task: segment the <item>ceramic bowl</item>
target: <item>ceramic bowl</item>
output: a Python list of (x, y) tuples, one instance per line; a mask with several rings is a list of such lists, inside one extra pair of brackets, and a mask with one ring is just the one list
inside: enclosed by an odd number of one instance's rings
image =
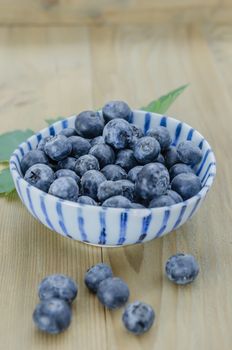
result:
[(58, 122), (32, 136), (15, 150), (10, 159), (10, 170), (19, 196), (31, 214), (38, 220), (52, 230), (64, 236), (76, 240), (95, 245), (106, 246), (120, 246), (145, 242), (162, 236), (177, 229), (193, 216), (200, 207), (213, 182), (216, 172), (215, 156), (209, 144), (206, 140), (200, 133), (190, 126), (178, 120), (162, 115), (136, 110), (134, 110), (130, 121), (140, 126), (145, 132), (151, 127), (161, 125), (168, 128), (173, 140), (173, 145), (176, 145), (185, 140), (191, 140), (201, 148), (203, 152), (203, 156), (201, 161), (195, 168), (196, 173), (200, 177), (202, 184), (202, 189), (197, 195), (183, 202), (167, 207), (148, 209), (135, 209), (105, 208), (80, 204), (74, 202), (63, 200), (43, 192), (27, 183), (23, 178), (20, 168), (20, 161), (24, 154), (30, 150), (35, 149), (40, 140), (47, 136), (59, 133), (62, 129), (74, 126), (75, 116), (69, 118)]

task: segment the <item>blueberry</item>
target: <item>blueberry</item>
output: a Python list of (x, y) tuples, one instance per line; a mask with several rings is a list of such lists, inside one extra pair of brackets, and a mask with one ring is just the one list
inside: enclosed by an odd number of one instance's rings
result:
[(44, 164), (35, 164), (29, 168), (26, 172), (24, 179), (33, 186), (45, 192), (48, 192), (50, 186), (53, 182), (55, 177), (54, 178), (54, 173), (53, 171), (48, 165)]
[(116, 149), (121, 149), (126, 148), (128, 147), (131, 141), (133, 136), (131, 127), (129, 123), (125, 120), (121, 119), (114, 119), (109, 122), (108, 122), (104, 128), (103, 132), (103, 136), (105, 140), (106, 143), (112, 146)]
[(38, 294), (41, 301), (56, 298), (61, 299), (71, 304), (76, 297), (78, 292), (78, 287), (74, 280), (69, 277), (65, 275), (59, 274), (53, 274), (43, 279), (39, 286), (38, 290)]
[(101, 183), (98, 189), (98, 200), (102, 202), (111, 197), (120, 195), (132, 200), (134, 196), (134, 185), (131, 181), (125, 180), (119, 180), (117, 181), (105, 181)]
[(182, 197), (176, 192), (172, 190), (168, 190), (167, 192), (168, 196), (172, 198), (175, 202), (175, 203), (179, 203), (183, 201)]
[(120, 195), (118, 196), (114, 196), (109, 198), (102, 203), (102, 207), (120, 208), (131, 208), (131, 201), (127, 198)]
[(160, 153), (156, 159), (156, 162), (160, 163), (165, 165), (165, 160), (162, 154)]
[(108, 122), (114, 119), (118, 118), (123, 119), (128, 121), (130, 116), (132, 112), (129, 106), (125, 102), (121, 101), (111, 101), (107, 103), (106, 103), (103, 108), (102, 110), (103, 116), (106, 122)]
[(48, 158), (44, 152), (40, 150), (31, 150), (22, 157), (20, 165), (21, 167), (22, 173), (25, 174), (26, 172), (32, 165), (40, 163), (41, 164), (48, 164), (49, 162)]
[(72, 150), (72, 145), (68, 138), (62, 135), (56, 135), (46, 142), (45, 146), (44, 147), (45, 153), (53, 160), (58, 161), (63, 159), (69, 156)]
[(37, 146), (37, 149), (43, 151), (44, 151), (44, 147), (47, 141), (51, 139), (52, 139), (53, 136), (48, 136), (44, 138), (40, 140), (40, 141)]
[(81, 193), (94, 199), (95, 201), (97, 198), (97, 196), (98, 190), (101, 184), (102, 183), (106, 181), (106, 179), (102, 173), (96, 170), (89, 170), (82, 176), (81, 181)]
[(127, 175), (128, 180), (133, 181), (131, 182), (136, 182), (137, 177), (139, 172), (142, 170), (143, 166), (141, 165), (139, 166), (137, 166), (133, 168), (128, 172), (128, 177)]
[(167, 277), (173, 282), (180, 285), (184, 285), (193, 282), (196, 278), (199, 272), (199, 266), (196, 260), (193, 256), (189, 254), (180, 253), (172, 256), (167, 260), (165, 269)]
[(178, 163), (174, 165), (169, 169), (170, 180), (171, 180), (176, 176), (182, 173), (190, 173), (195, 174), (194, 170), (189, 166), (185, 164), (179, 163)]
[(69, 138), (69, 137), (77, 135), (76, 132), (77, 131), (73, 128), (66, 128), (62, 130), (61, 130), (59, 134), (60, 135), (61, 135), (65, 136)]
[(187, 173), (183, 173), (178, 175), (172, 180), (171, 185), (171, 189), (177, 192), (183, 199), (184, 200), (186, 200), (192, 197), (198, 193), (201, 189), (201, 182), (199, 178), (195, 174)]
[(87, 154), (89, 155), (80, 156), (82, 157), (78, 158), (75, 167), (75, 171), (79, 176), (83, 176), (88, 170), (98, 170), (100, 169), (98, 160), (94, 156)]
[(72, 145), (72, 156), (76, 158), (78, 158), (84, 155), (88, 154), (89, 150), (90, 150), (91, 146), (90, 142), (84, 138), (79, 136), (71, 136), (69, 139)]
[(122, 307), (127, 301), (129, 297), (129, 289), (126, 283), (121, 279), (117, 277), (110, 277), (100, 282), (97, 292), (97, 296), (100, 302), (105, 306), (110, 309), (114, 309)]
[(153, 308), (149, 305), (145, 303), (137, 301), (136, 302), (129, 304), (125, 309), (122, 316), (122, 320), (124, 325), (127, 330), (135, 334), (135, 335), (139, 335), (144, 333), (148, 331), (154, 323), (155, 315)]
[(168, 171), (163, 164), (159, 163), (152, 163), (145, 165), (142, 169), (138, 174), (137, 179), (135, 185), (135, 191), (137, 195), (141, 198), (146, 200), (151, 199), (155, 196), (159, 196), (163, 194), (167, 191), (169, 184), (170, 178), (169, 180), (169, 175)]
[(178, 158), (179, 156), (180, 161), (186, 164), (193, 165), (197, 164), (201, 161), (202, 157), (202, 150), (196, 145), (191, 141), (184, 141), (179, 144), (177, 148)]
[(160, 146), (158, 141), (154, 138), (149, 136), (146, 136), (139, 139), (134, 146), (134, 155), (137, 161), (141, 164), (146, 164), (151, 162), (155, 160), (158, 156), (160, 152)]
[(81, 204), (90, 205), (98, 206), (97, 205), (97, 204), (94, 199), (88, 196), (82, 195), (84, 196), (81, 196), (79, 197), (77, 202)]
[(55, 172), (55, 178), (65, 177), (69, 176), (67, 177), (72, 177), (76, 182), (79, 186), (80, 181), (80, 177), (73, 171), (68, 169), (61, 169)]
[(132, 139), (129, 145), (131, 149), (132, 147), (132, 150), (135, 144), (138, 140), (140, 138), (144, 136), (144, 134), (141, 128), (138, 126), (134, 124), (131, 124), (132, 134)]
[(49, 194), (50, 194), (63, 199), (73, 201), (77, 201), (79, 192), (79, 188), (76, 182), (73, 178), (69, 177), (61, 177), (57, 179), (51, 184), (51, 185), (49, 189)]
[(56, 334), (60, 333), (69, 327), (71, 322), (72, 314), (71, 309), (68, 303), (63, 300), (59, 299), (48, 299), (50, 300), (45, 300), (41, 302), (37, 305), (35, 310), (33, 314), (33, 318), (34, 322), (39, 329), (44, 332), (52, 334)]
[(101, 135), (104, 127), (104, 120), (102, 116), (97, 112), (91, 111), (82, 111), (76, 118), (75, 123), (75, 127), (77, 134), (85, 138), (93, 138)]
[(145, 209), (146, 207), (139, 203), (131, 203), (131, 208), (136, 209)]
[(158, 126), (158, 127), (151, 129), (149, 129), (146, 135), (149, 136), (154, 137), (159, 143), (162, 151), (168, 149), (171, 144), (172, 140), (168, 130), (167, 128), (162, 126)]
[(124, 171), (129, 171), (130, 169), (135, 167), (137, 164), (137, 162), (134, 156), (134, 154), (132, 150), (130, 149), (121, 149), (117, 154), (117, 155), (115, 163), (117, 165), (124, 169), (126, 170)]
[(127, 177), (127, 174), (125, 170), (119, 166), (114, 164), (110, 164), (101, 169), (101, 171), (108, 181), (109, 180), (115, 181), (119, 180), (128, 178)]
[(110, 277), (113, 277), (112, 269), (107, 265), (103, 263), (100, 263), (93, 266), (88, 269), (85, 275), (85, 279), (84, 280), (86, 285), (91, 292), (96, 293), (100, 283), (104, 280)]
[(73, 170), (75, 170), (75, 166), (77, 161), (77, 159), (73, 157), (68, 157), (64, 159), (59, 161), (58, 164), (58, 168), (61, 169), (67, 169), (75, 171)]
[(98, 144), (104, 144), (105, 143), (104, 138), (103, 136), (97, 136), (99, 137), (95, 137), (95, 138), (90, 141), (92, 142), (90, 142), (92, 147)]
[(170, 205), (176, 204), (175, 200), (171, 198), (168, 194), (166, 194), (159, 196), (155, 196), (151, 201), (149, 205), (149, 208), (155, 208), (167, 206), (172, 206)]
[(97, 144), (90, 149), (89, 153), (97, 158), (100, 166), (100, 168), (102, 168), (107, 165), (110, 164), (114, 163), (115, 159), (115, 154), (113, 148), (106, 144)]
[(176, 147), (172, 146), (171, 146), (165, 151), (164, 156), (165, 160), (165, 164), (168, 169), (172, 167), (175, 164), (180, 162), (177, 152)]

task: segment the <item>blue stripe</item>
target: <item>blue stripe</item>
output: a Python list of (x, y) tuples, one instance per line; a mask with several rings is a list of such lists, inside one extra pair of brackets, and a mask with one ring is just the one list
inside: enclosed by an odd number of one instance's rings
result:
[(181, 132), (182, 128), (182, 123), (179, 123), (176, 128), (175, 134), (175, 138), (172, 144), (172, 145), (176, 146), (178, 142)]
[(37, 134), (36, 135), (38, 143), (41, 141), (42, 137), (43, 136), (39, 133)]
[(206, 177), (207, 176), (210, 169), (212, 165), (215, 165), (215, 162), (211, 162), (208, 166), (206, 171), (201, 181), (203, 184), (204, 182), (204, 181)]
[(128, 121), (129, 123), (133, 123), (134, 119), (134, 115), (132, 111), (129, 116)]
[(66, 119), (64, 120), (62, 120), (62, 128), (64, 129), (68, 127), (68, 120)]
[(40, 198), (40, 203), (41, 209), (44, 215), (46, 221), (48, 225), (51, 229), (55, 231), (54, 227), (51, 222), (49, 218), (48, 213), (46, 208), (44, 199), (44, 195), (41, 195)]
[(167, 117), (165, 116), (163, 116), (160, 121), (160, 126), (167, 127)]
[(62, 209), (62, 202), (60, 201), (59, 200), (56, 204), (56, 212), (57, 210), (59, 224), (64, 234), (67, 235), (68, 233), (65, 225), (64, 220)]
[(190, 219), (194, 213), (197, 208), (199, 203), (201, 199), (201, 196), (198, 194), (197, 196), (198, 198), (188, 218), (189, 219)]
[(20, 145), (18, 148), (19, 149), (22, 156), (24, 156), (24, 154), (25, 154), (23, 149)]
[(203, 148), (203, 144), (205, 139), (202, 139), (198, 146), (201, 150)]
[(16, 179), (16, 185), (17, 191), (22, 202), (24, 202), (21, 190), (19, 183), (19, 180), (22, 178), (18, 177)]
[(17, 153), (13, 153), (13, 154), (17, 159), (17, 160), (20, 165), (20, 160), (18, 154)]
[(14, 161), (10, 161), (10, 164), (15, 166), (17, 171), (19, 171), (18, 168), (18, 166), (16, 162)]
[(27, 140), (27, 145), (29, 150), (32, 150), (32, 147), (30, 142), (28, 141)]
[(188, 133), (187, 138), (187, 140), (191, 141), (189, 140), (192, 140), (192, 137), (195, 130), (194, 130), (192, 127)]
[(49, 133), (52, 137), (53, 136), (55, 135), (55, 130), (53, 125), (52, 124), (49, 128)]
[(203, 185), (204, 187), (210, 177), (214, 177), (215, 175), (215, 173), (210, 173), (207, 178), (205, 182), (204, 181)]
[(201, 171), (203, 168), (207, 160), (209, 153), (213, 151), (210, 149), (208, 149), (207, 152), (206, 152), (204, 157), (199, 168), (196, 173), (197, 176), (200, 176), (198, 175), (202, 172)]
[(121, 245), (125, 242), (126, 238), (126, 232), (127, 226), (128, 214), (127, 212), (123, 212), (122, 214), (121, 212), (120, 219), (120, 234), (119, 239), (117, 244), (120, 245)]
[(165, 230), (167, 226), (167, 224), (170, 214), (170, 210), (165, 210), (164, 216), (163, 219), (162, 225), (160, 229), (157, 233), (155, 237), (157, 238), (160, 237)]
[(149, 215), (143, 218), (142, 227), (141, 234), (137, 242), (137, 243), (141, 243), (145, 238), (147, 236), (147, 232), (152, 218), (152, 214)]
[(146, 113), (145, 115), (144, 128), (144, 133), (146, 134), (150, 127), (151, 117), (150, 113)]
[(99, 215), (100, 222), (100, 226), (101, 230), (98, 244), (105, 245), (106, 243), (106, 220), (105, 222), (106, 215), (105, 211), (101, 211), (103, 212), (100, 212), (100, 217)]
[(172, 230), (176, 229), (176, 227), (180, 224), (182, 219), (187, 207), (187, 205), (184, 205), (181, 209), (179, 216), (175, 224), (174, 225)]
[(29, 206), (34, 216), (38, 219), (38, 217), (34, 209), (33, 203), (31, 197), (29, 188), (32, 186), (28, 185), (27, 186), (26, 191), (29, 203)]
[(78, 218), (77, 218), (79, 230), (83, 241), (85, 242), (89, 242), (88, 239), (87, 235), (84, 228), (84, 220), (83, 215), (82, 208), (78, 208)]

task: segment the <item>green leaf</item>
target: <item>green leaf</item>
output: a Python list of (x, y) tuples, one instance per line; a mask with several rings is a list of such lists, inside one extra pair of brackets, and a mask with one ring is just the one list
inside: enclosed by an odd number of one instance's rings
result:
[(147, 111), (150, 112), (158, 113), (162, 114), (166, 112), (180, 94), (186, 89), (189, 84), (186, 84), (176, 89), (171, 91), (165, 95), (161, 96), (160, 98), (151, 102), (146, 106), (141, 108), (141, 110)]
[(18, 146), (21, 143), (34, 134), (33, 130), (28, 129), (23, 131), (21, 130), (13, 130), (15, 131), (5, 133), (0, 135), (0, 163), (7, 162), (8, 162), (10, 157), (12, 153)]
[(11, 193), (15, 188), (13, 180), (11, 176), (11, 174), (9, 168), (5, 168), (7, 169), (3, 169), (0, 173), (0, 194), (4, 194), (7, 195)]
[(50, 119), (45, 119), (46, 123), (49, 125), (51, 125), (58, 121), (65, 119), (64, 117), (56, 117), (58, 118)]

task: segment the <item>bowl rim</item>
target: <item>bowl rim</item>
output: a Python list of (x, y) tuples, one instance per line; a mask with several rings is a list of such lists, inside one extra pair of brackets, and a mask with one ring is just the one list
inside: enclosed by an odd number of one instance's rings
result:
[[(36, 193), (48, 197), (48, 199), (53, 201), (60, 202), (68, 206), (76, 208), (86, 208), (97, 211), (102, 210), (112, 211), (114, 212), (129, 211), (135, 213), (143, 213), (147, 212), (152, 213), (158, 213), (168, 209), (191, 205), (195, 201), (205, 197), (207, 193), (211, 187), (214, 181), (216, 174), (216, 169), (217, 167), (215, 155), (210, 145), (203, 135), (199, 131), (192, 127), (188, 124), (175, 118), (165, 115), (168, 120), (175, 122), (181, 122), (183, 127), (186, 127), (194, 130), (194, 133), (198, 135), (206, 145), (208, 150), (210, 150), (210, 156), (211, 160), (210, 163), (213, 163), (213, 173), (210, 172), (211, 176), (207, 180), (204, 185), (198, 193), (192, 197), (184, 201), (168, 206), (159, 207), (155, 208), (118, 208), (97, 206), (84, 204), (63, 199), (56, 197), (37, 188), (28, 183), (22, 176), (18, 170), (18, 169), (14, 160), (18, 151), (20, 154), (20, 148), (35, 138), (39, 134), (41, 134), (48, 130), (51, 126), (55, 126), (62, 125), (62, 122), (67, 121), (72, 118), (76, 117), (76, 115), (73, 115), (58, 121), (39, 131), (35, 133), (23, 142), (19, 144), (17, 148), (12, 152), (9, 162), (10, 170), (12, 177), (15, 181), (20, 181), (24, 186), (29, 188)], [(144, 115), (148, 113), (153, 117), (160, 117), (164, 115), (157, 113), (149, 112), (141, 110), (133, 109), (132, 111), (136, 113)]]

